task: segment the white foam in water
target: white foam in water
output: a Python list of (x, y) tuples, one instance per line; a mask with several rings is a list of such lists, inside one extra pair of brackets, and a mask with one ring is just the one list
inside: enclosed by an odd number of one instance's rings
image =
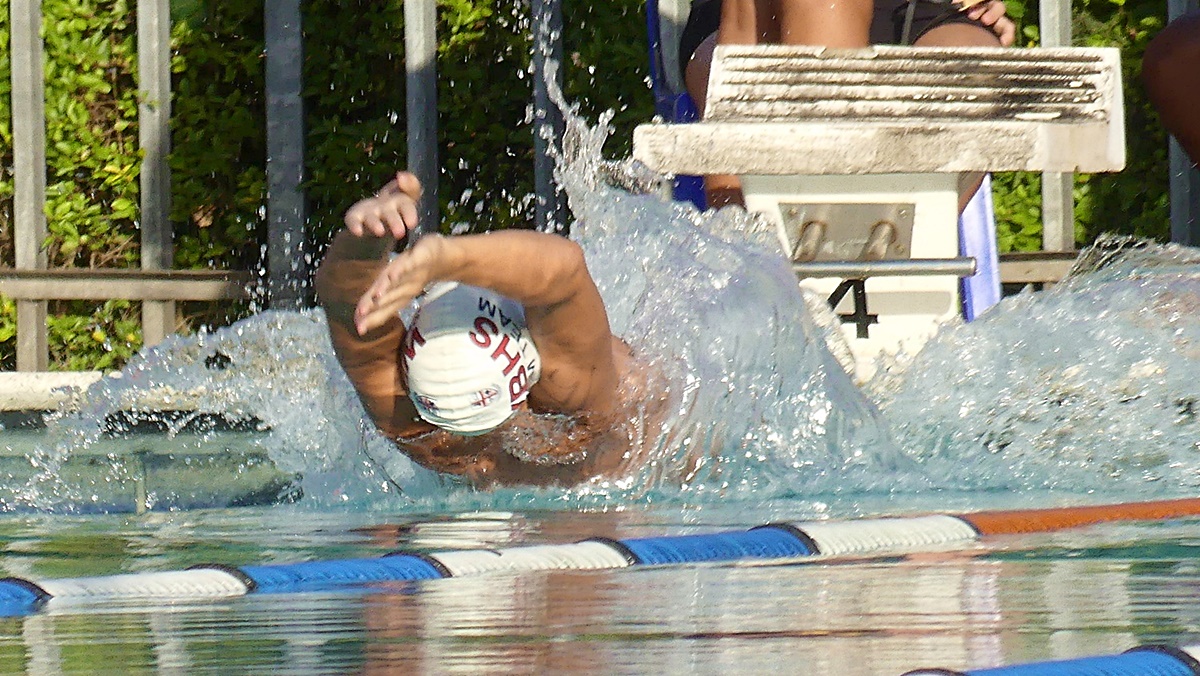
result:
[(659, 198), (610, 187), (600, 176), (614, 173), (633, 174), (630, 166), (603, 163), (599, 152), (608, 127), (590, 127), (571, 115), (561, 176), (576, 218), (571, 233), (581, 244), (607, 302), (614, 331), (628, 339), (641, 359), (662, 376), (657, 382), (672, 411), (664, 425), (651, 424), (640, 432), (641, 471), (622, 480), (599, 482), (570, 491), (504, 491), (473, 497), (414, 465), (361, 422), (362, 409), (332, 357), (321, 313), (266, 312), (208, 335), (174, 338), (134, 359), (118, 379), (106, 379), (89, 391), (85, 411), (57, 423), (56, 438), (84, 444), (106, 415), (165, 385), (177, 392), (199, 392), (202, 396), (181, 405), (237, 417), (255, 417), (272, 431), (265, 445), (279, 468), (304, 474), (305, 499), (319, 504), (362, 503), (394, 497), (395, 487), (424, 504), (485, 506), (523, 504), (533, 493), (535, 503), (605, 502), (627, 496), (746, 497), (862, 489), (875, 485), (904, 459), (890, 442), (874, 407), (855, 388), (824, 347), (822, 331), (810, 320), (790, 270), (772, 248), (770, 234), (741, 211), (702, 215)]
[[(174, 409), (221, 415), (233, 421), (251, 420), (268, 432), (259, 443), (279, 470), (304, 474), (303, 488), (310, 501), (327, 504), (395, 498), (399, 484), (415, 496), (432, 488), (440, 491), (442, 481), (397, 453), (364, 422), (362, 408), (332, 354), (323, 314), (318, 312), (264, 312), (212, 333), (193, 336), (174, 336), (136, 356), (116, 378), (106, 377), (88, 389), (82, 408), (51, 423), (48, 440), (58, 458), (99, 438), (110, 413), (127, 410), (144, 413)], [(48, 493), (46, 486), (34, 486), (37, 504), (60, 504), (79, 500), (81, 496)]]
[(675, 412), (651, 442), (651, 458), (634, 485), (681, 488), (688, 494), (771, 496), (789, 492), (861, 491), (892, 480), (903, 459), (896, 453), (873, 406), (859, 393), (825, 346), (825, 333), (811, 320), (793, 274), (780, 254), (772, 232), (737, 209), (701, 214), (691, 207), (611, 187), (598, 179), (605, 174), (637, 178), (634, 167), (599, 165), (604, 126), (588, 129), (578, 116), (568, 116), (567, 157), (561, 175), (575, 217), (571, 235), (584, 247), (590, 269), (604, 297), (614, 332), (626, 338), (638, 354), (647, 355), (652, 369), (666, 375), (665, 391)]
[(1008, 298), (973, 324), (946, 329), (913, 360), (906, 373), (880, 389), (882, 405), (904, 450), (943, 485), (969, 489), (1043, 489), (1129, 493), (1136, 497), (1170, 494), (1191, 495), (1200, 483), (1200, 408), (1200, 250), (1111, 239), (1082, 255), (1079, 273), (1050, 290)]
[[(1141, 492), (1182, 493), (1200, 484), (1197, 424), (1200, 288), (1194, 251), (1144, 246), (1135, 261), (1119, 261), (1044, 293), (1008, 299), (974, 324), (947, 328), (904, 370), (896, 366), (869, 390), (884, 412), (851, 382), (825, 345), (836, 337), (814, 322), (771, 232), (738, 208), (706, 213), (644, 193), (645, 170), (600, 158), (607, 120), (591, 128), (569, 110), (559, 175), (574, 217), (570, 235), (582, 245), (615, 329), (656, 377), (651, 383), (669, 412), (660, 424), (644, 410), (629, 411), (639, 469), (626, 477), (592, 482), (569, 490), (513, 488), (480, 493), (418, 467), (372, 430), (330, 350), (322, 313), (267, 312), (207, 335), (174, 338), (132, 360), (119, 379), (105, 379), (90, 390), (85, 409), (52, 425), (45, 476), (65, 454), (97, 437), (104, 417), (167, 385), (176, 392), (200, 392), (185, 408), (259, 420), (270, 432), (263, 444), (281, 470), (302, 473), (306, 504), (442, 510), (560, 508), (667, 500), (701, 504), (743, 499), (764, 505), (771, 500), (933, 489), (1062, 489), (1076, 492), (1134, 486)], [(64, 499), (48, 483), (27, 490), (28, 505), (51, 510)]]

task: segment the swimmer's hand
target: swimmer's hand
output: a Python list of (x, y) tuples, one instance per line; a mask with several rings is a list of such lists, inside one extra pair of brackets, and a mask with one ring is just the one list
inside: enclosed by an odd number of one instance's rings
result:
[(446, 266), (453, 248), (451, 240), (438, 234), (428, 234), (423, 236), (411, 247), (390, 261), (358, 301), (354, 315), (356, 329), (361, 336), (387, 322), (422, 292), (429, 283), (442, 278), (438, 275)]
[(420, 183), (416, 176), (408, 172), (397, 172), (395, 179), (383, 186), (375, 196), (361, 200), (350, 207), (345, 214), (344, 221), (347, 228), (354, 235), (360, 237), (393, 237), (398, 240), (403, 239), (408, 232), (417, 230), (418, 224), (417, 204), (422, 192)]

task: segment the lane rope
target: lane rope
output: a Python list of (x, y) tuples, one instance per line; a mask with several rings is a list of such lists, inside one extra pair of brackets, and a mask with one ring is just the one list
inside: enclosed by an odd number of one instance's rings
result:
[(1196, 657), (1200, 652), (1200, 646), (1179, 648), (1157, 645), (1148, 645), (1134, 648), (1118, 655), (1090, 657), (1067, 660), (1033, 663), (965, 671), (958, 671), (940, 668), (922, 669), (906, 672), (901, 676), (1200, 676), (1200, 664)]
[(381, 557), (262, 565), (199, 564), (182, 571), (139, 573), (87, 578), (36, 580), (11, 577), (0, 579), (0, 617), (31, 613), (48, 603), (121, 599), (194, 599), (235, 597), (251, 593), (287, 593), (359, 586), (385, 582), (418, 582), (491, 573), (555, 570), (593, 570), (745, 560), (903, 553), (922, 549), (965, 546), (983, 537), (1062, 530), (1106, 522), (1152, 520), (1200, 516), (1200, 498), (1094, 506), (981, 512), (964, 514), (846, 520), (771, 523), (746, 530), (693, 535), (617, 539), (596, 537), (569, 544), (532, 545), (490, 550), (467, 550), (432, 552), (392, 552)]

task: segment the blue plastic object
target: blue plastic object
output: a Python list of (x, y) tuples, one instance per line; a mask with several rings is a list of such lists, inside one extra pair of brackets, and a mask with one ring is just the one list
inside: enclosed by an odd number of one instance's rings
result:
[(383, 581), (404, 581), (438, 579), (444, 577), (432, 564), (422, 558), (414, 556), (390, 556), (377, 559), (354, 559), (324, 562), (310, 562), (291, 564), (259, 566), (245, 566), (239, 569), (255, 583), (257, 592), (288, 592), (326, 589), (337, 586), (352, 585)]
[(1001, 290), (994, 210), (992, 198), (991, 175), (986, 175), (980, 187), (960, 216), (959, 229), (960, 255), (975, 258), (977, 266), (976, 274), (961, 280), (961, 294), (964, 319), (971, 322), (1001, 299)]
[(733, 532), (686, 536), (628, 539), (619, 541), (638, 558), (639, 563), (649, 565), (714, 561), (726, 561), (747, 558), (776, 558), (805, 556), (813, 554), (801, 540), (783, 529), (766, 527), (755, 529), (748, 532)]
[[(695, 122), (699, 119), (698, 110), (694, 102), (686, 92), (675, 92), (668, 86), (662, 54), (661, 25), (658, 8), (658, 0), (648, 0), (646, 7), (651, 79), (656, 114), (668, 122), (677, 123)], [(679, 175), (674, 178), (673, 196), (675, 200), (691, 202), (701, 211), (706, 209), (707, 205), (702, 176)]]
[(33, 584), (14, 578), (0, 579), (0, 617), (11, 617), (24, 615), (33, 611), (50, 596)]
[(970, 676), (1196, 676), (1196, 671), (1177, 657), (1162, 651), (1138, 649), (1120, 655), (1085, 658), (1074, 660), (1039, 663), (996, 668), (964, 672)]

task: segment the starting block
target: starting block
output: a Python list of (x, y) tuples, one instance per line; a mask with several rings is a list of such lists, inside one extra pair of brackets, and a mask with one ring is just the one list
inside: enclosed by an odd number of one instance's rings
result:
[(705, 119), (697, 123), (640, 125), (634, 132), (634, 158), (665, 175), (739, 174), (748, 210), (760, 212), (775, 224), (782, 252), (789, 257), (802, 285), (824, 294), (840, 317), (858, 364), (871, 363), (880, 353), (916, 352), (944, 321), (962, 313), (959, 279), (974, 274), (976, 260), (959, 255), (958, 198), (961, 175), (1004, 171), (1117, 172), (1126, 164), (1119, 52), (1109, 48), (931, 48), (882, 46), (851, 51), (799, 46), (719, 46), (714, 54)]

